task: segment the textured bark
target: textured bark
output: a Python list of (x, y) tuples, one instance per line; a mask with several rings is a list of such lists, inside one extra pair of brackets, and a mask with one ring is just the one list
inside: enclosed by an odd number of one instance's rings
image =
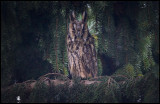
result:
[(83, 18), (82, 21), (80, 21), (74, 20), (75, 16), (73, 13), (70, 18), (69, 30), (69, 34), (67, 36), (67, 46), (68, 58), (69, 62), (68, 64), (70, 72), (72, 76), (73, 77), (77, 77), (86, 78), (93, 77), (97, 76), (97, 69), (98, 71), (97, 64), (97, 60), (95, 48), (94, 43), (94, 39), (90, 34), (88, 30), (88, 27), (86, 22), (85, 21), (85, 14), (83, 14)]

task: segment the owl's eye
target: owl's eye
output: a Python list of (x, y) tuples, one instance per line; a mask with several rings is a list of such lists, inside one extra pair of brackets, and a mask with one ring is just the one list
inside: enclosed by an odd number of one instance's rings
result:
[(84, 25), (85, 24), (81, 24), (82, 30)]
[(73, 26), (72, 32), (75, 32), (75, 28)]
[(74, 26), (72, 30), (75, 31), (75, 30)]
[(73, 26), (72, 31), (75, 32), (76, 28), (76, 24), (73, 24)]
[(81, 24), (82, 30), (83, 33), (85, 29), (84, 27), (84, 24)]
[(76, 24), (74, 24), (74, 29), (76, 29)]

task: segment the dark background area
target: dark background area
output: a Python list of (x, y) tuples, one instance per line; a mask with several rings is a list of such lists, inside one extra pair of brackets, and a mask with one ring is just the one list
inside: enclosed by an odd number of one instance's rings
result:
[(90, 33), (95, 38), (95, 42), (97, 54), (98, 59), (99, 75), (111, 75), (115, 73), (121, 73), (122, 68), (126, 65), (133, 66), (133, 70), (134, 76), (143, 75), (151, 71), (158, 73), (159, 63), (159, 1), (131, 1), (133, 2), (125, 1), (126, 2), (118, 1), (97, 1), (93, 2), (89, 1), (67, 1), (29, 1), (31, 2), (23, 1), (1, 1), (1, 87), (3, 87), (14, 84), (16, 82), (22, 82), (26, 80), (33, 79), (37, 79), (38, 77), (47, 73), (56, 72), (61, 73), (68, 76), (68, 67), (67, 65), (68, 61), (67, 57), (66, 44), (65, 42), (68, 29), (69, 17), (70, 13), (74, 10), (76, 14), (77, 18), (86, 10), (88, 15), (87, 19)]

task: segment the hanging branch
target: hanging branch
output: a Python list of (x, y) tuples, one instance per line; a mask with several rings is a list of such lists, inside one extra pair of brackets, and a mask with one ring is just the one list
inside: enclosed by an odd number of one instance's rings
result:
[[(110, 16), (107, 14), (109, 14), (109, 10), (108, 13), (106, 10), (106, 14), (108, 15), (108, 40), (112, 39), (110, 37), (111, 32), (110, 23)], [(106, 47), (107, 49), (107, 46)]]
[(148, 21), (149, 25), (151, 25), (151, 21), (149, 9), (149, 4), (147, 8), (148, 17)]
[(126, 54), (124, 55), (126, 55), (125, 60), (126, 64), (128, 64), (128, 56), (127, 52), (128, 48), (126, 43), (126, 39), (124, 39), (125, 47)]
[(115, 44), (116, 56), (116, 61), (118, 59), (118, 55), (117, 44), (118, 43), (116, 37), (115, 38)]
[(126, 64), (128, 64), (128, 55), (126, 51)]
[(58, 63), (58, 57), (57, 50), (58, 52), (57, 47), (58, 41), (57, 43), (58, 35), (58, 31), (57, 33), (58, 25), (58, 17), (56, 20), (56, 41), (55, 39), (56, 43), (55, 41), (56, 44), (55, 48), (56, 58), (56, 66), (57, 72), (59, 72), (58, 68), (59, 70)]
[(97, 25), (97, 12), (96, 15), (96, 26), (95, 30), (96, 28), (96, 34), (98, 30)]
[[(96, 27), (95, 28), (96, 34), (98, 32), (97, 23), (97, 13), (95, 14), (96, 18), (96, 19), (95, 23), (96, 21), (95, 25)], [(96, 57), (98, 61), (98, 53), (99, 53), (97, 49), (97, 52)], [(99, 41), (99, 40), (98, 39), (98, 41)]]
[(102, 40), (103, 46), (105, 49), (105, 41), (104, 37), (105, 39), (104, 34), (104, 24), (102, 24), (102, 33), (103, 31), (102, 36)]
[[(67, 42), (66, 40), (67, 40), (68, 28), (68, 18), (66, 16), (66, 20), (67, 26), (66, 24), (67, 30), (66, 31), (67, 33), (65, 39), (65, 47)], [(66, 12), (66, 14), (67, 14), (67, 13)]]
[[(105, 50), (105, 42), (104, 31), (105, 31), (104, 26), (104, 22), (102, 20), (102, 42), (103, 44), (102, 45)], [(102, 16), (104, 17), (104, 15)], [(106, 19), (102, 19), (104, 20)], [(105, 14), (105, 13), (104, 12), (104, 14)]]
[[(65, 47), (67, 46), (66, 42), (67, 44), (67, 40), (68, 28), (68, 20), (67, 13), (69, 12), (66, 12), (66, 28), (65, 41)], [(62, 59), (63, 63), (63, 72), (65, 72), (64, 61), (64, 51), (62, 55), (63, 61)], [(66, 11), (67, 11), (67, 10), (66, 9)], [(67, 49), (67, 48), (66, 47), (66, 49)]]
[[(149, 6), (149, 4), (147, 8), (148, 18), (148, 22), (151, 26), (152, 23), (150, 13)], [(154, 26), (154, 30), (153, 28), (155, 35), (155, 42), (158, 43), (158, 36), (155, 30), (156, 28), (155, 24)], [(150, 9), (152, 5), (153, 7), (153, 4), (151, 4), (150, 7)], [(150, 3), (152, 3), (151, 1)], [(152, 10), (153, 10), (153, 9), (152, 8)]]
[(65, 72), (64, 61), (64, 50), (62, 53), (62, 57), (63, 69), (63, 74)]
[(114, 43), (115, 47), (114, 45), (115, 50), (116, 60), (118, 59), (118, 54), (117, 43), (118, 45), (117, 38), (117, 34), (118, 34), (120, 30), (121, 25), (121, 23), (119, 27), (118, 25), (116, 32), (115, 33), (115, 40), (114, 41), (115, 45)]
[(110, 39), (111, 30), (110, 29), (110, 16), (108, 16), (108, 39)]
[(47, 44), (46, 54), (45, 59), (46, 59), (50, 58), (50, 55), (48, 49), (49, 51), (50, 46), (51, 45)]
[(128, 42), (126, 42), (128, 38), (127, 39), (128, 34), (126, 32), (125, 30), (126, 38), (124, 36), (124, 44), (126, 53), (125, 56), (125, 61), (127, 65), (128, 63), (128, 54), (127, 49), (128, 51), (127, 43)]

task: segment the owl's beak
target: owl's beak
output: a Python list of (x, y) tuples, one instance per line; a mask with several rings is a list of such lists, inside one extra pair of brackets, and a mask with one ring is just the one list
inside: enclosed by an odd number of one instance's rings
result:
[(76, 32), (78, 33), (78, 36), (80, 39), (81, 35), (80, 31)]
[(81, 31), (77, 31), (77, 35), (80, 39), (81, 37)]

